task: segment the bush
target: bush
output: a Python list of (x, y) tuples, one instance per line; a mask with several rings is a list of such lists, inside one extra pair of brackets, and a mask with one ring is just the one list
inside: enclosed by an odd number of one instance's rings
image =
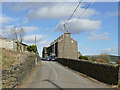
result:
[(29, 45), (31, 46), (27, 46), (27, 51), (37, 53), (37, 46), (35, 45)]
[(79, 59), (89, 60), (88, 59), (88, 57), (86, 56), (80, 56)]

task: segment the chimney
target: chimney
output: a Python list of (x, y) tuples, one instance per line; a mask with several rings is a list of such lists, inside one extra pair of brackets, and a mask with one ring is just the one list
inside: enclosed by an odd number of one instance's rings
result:
[(67, 37), (71, 38), (71, 33), (64, 33), (64, 36)]

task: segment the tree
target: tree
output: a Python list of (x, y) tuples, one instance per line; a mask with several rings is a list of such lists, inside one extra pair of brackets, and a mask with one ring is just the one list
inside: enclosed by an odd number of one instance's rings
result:
[(79, 60), (80, 59), (88, 60), (88, 57), (86, 56), (79, 56)]
[(29, 45), (31, 46), (27, 46), (27, 51), (37, 53), (37, 46), (35, 45)]
[(98, 59), (102, 59), (108, 61), (110, 60), (110, 55), (106, 53), (100, 53), (102, 54), (98, 55)]
[(25, 33), (24, 29), (22, 28), (14, 28), (12, 29), (11, 29), (13, 37), (14, 35), (13, 40), (14, 38), (17, 42), (18, 46), (18, 51), (22, 52), (22, 45), (19, 43), (22, 43)]
[(19, 40), (21, 44), (23, 41), (23, 37), (24, 39), (25, 32), (23, 28), (22, 27), (19, 31)]

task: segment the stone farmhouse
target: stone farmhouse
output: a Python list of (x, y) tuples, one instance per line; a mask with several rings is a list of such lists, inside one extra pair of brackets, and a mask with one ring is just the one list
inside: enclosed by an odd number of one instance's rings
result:
[(78, 45), (77, 41), (71, 38), (71, 33), (64, 33), (63, 35), (59, 37), (51, 43), (49, 47), (43, 47), (43, 52), (42, 53), (43, 57), (46, 57), (50, 55), (51, 54), (55, 54), (56, 57), (61, 58), (77, 59), (78, 59), (78, 55), (82, 55), (80, 54), (82, 53), (78, 52)]

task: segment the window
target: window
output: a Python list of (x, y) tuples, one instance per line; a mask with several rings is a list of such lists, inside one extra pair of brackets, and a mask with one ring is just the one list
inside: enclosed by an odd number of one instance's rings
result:
[(73, 40), (70, 42), (73, 43)]

